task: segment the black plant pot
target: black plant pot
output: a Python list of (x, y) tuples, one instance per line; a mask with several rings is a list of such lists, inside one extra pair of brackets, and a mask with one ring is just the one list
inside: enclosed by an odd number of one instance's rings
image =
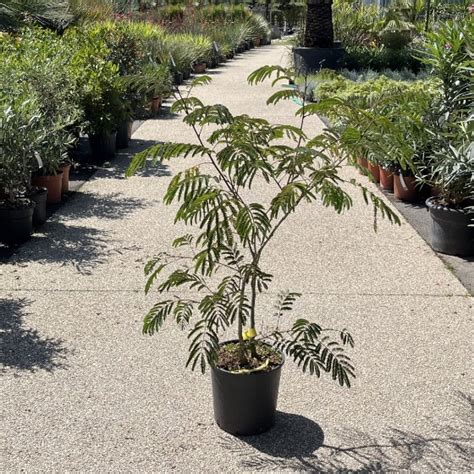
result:
[(191, 75), (191, 71), (190, 70), (187, 70), (183, 71), (183, 80), (187, 80), (190, 79)]
[(248, 41), (247, 40), (244, 44), (244, 50), (246, 51), (250, 50), (250, 42)]
[(274, 426), (281, 371), (284, 361), (283, 361), (280, 366), (268, 372), (259, 372), (247, 374), (236, 374), (217, 368), (211, 368), (214, 412), (214, 416), (218, 426), (225, 431), (234, 435), (239, 435), (243, 436), (261, 434)]
[(46, 206), (47, 202), (47, 188), (37, 188), (31, 193), (30, 198), (35, 204), (33, 215), (33, 225), (38, 226), (42, 225), (46, 222), (47, 218)]
[(474, 213), (468, 213), (467, 210), (450, 208), (443, 206), (438, 203), (439, 198), (435, 197), (431, 197), (426, 200), (426, 204), (430, 212), (432, 219), (432, 228), (431, 232), (432, 248), (437, 251), (445, 254), (463, 257), (470, 257), (474, 256)]
[(132, 130), (133, 122), (131, 121), (123, 121), (119, 126), (117, 131), (116, 140), (116, 149), (123, 149), (128, 148), (130, 139), (132, 134)]
[(341, 66), (345, 51), (343, 47), (338, 43), (334, 43), (333, 47), (326, 48), (310, 47), (298, 47), (293, 49), (295, 69), (301, 74), (306, 74), (318, 71), (323, 68), (328, 69), (339, 69)]
[(183, 83), (183, 75), (181, 72), (177, 71), (174, 74), (174, 84), (179, 86), (180, 85)]
[(32, 201), (29, 207), (23, 208), (0, 207), (0, 242), (11, 245), (21, 244), (29, 239), (33, 230), (33, 214), (35, 205)]
[(116, 131), (111, 133), (102, 133), (94, 135), (89, 135), (89, 139), (91, 150), (92, 160), (97, 163), (102, 163), (106, 161), (112, 160), (115, 156), (116, 152)]

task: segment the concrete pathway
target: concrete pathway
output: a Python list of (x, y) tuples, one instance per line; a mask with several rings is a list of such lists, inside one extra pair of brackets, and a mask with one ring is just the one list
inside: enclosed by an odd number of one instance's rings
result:
[[(185, 371), (187, 337), (170, 324), (162, 335), (149, 338), (141, 335), (141, 318), (154, 300), (143, 296), (143, 266), (147, 258), (166, 247), (178, 231), (173, 225), (173, 209), (163, 207), (160, 200), (172, 174), (185, 166), (184, 159), (125, 181), (123, 174), (132, 152), (156, 141), (193, 139), (179, 118), (167, 117), (146, 122), (135, 134), (136, 148), (121, 155), (112, 168), (100, 172), (7, 264), (0, 266), (1, 393), (0, 414), (1, 441), (0, 472), (218, 472), (266, 470), (380, 470), (469, 471), (472, 459), (472, 372), (471, 368), (473, 299), (407, 222), (396, 228), (383, 221), (377, 234), (372, 231), (372, 213), (357, 196), (355, 208), (341, 217), (317, 205), (303, 208), (286, 224), (267, 259), (267, 268), (278, 275), (270, 293), (259, 301), (262, 313), (271, 306), (273, 296), (280, 289), (301, 290), (304, 294), (294, 313), (331, 326), (350, 328), (357, 343), (353, 358), (359, 375), (353, 389), (341, 389), (330, 381), (301, 374), (289, 361), (283, 370), (277, 427), (263, 436), (238, 439), (221, 432), (213, 422), (209, 377)], [(268, 85), (247, 87), (246, 76), (258, 66), (285, 62), (286, 49), (281, 45), (252, 51), (212, 73), (214, 84), (200, 89), (199, 96), (208, 102), (224, 102), (233, 111), (269, 118), (277, 122), (292, 122), (295, 106), (288, 103), (269, 108), (264, 104), (271, 91)], [(315, 119), (309, 126), (315, 132), (323, 125)]]

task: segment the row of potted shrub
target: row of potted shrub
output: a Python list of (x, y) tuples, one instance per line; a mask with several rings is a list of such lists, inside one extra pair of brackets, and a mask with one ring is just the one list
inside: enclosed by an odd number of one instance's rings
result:
[[(91, 160), (101, 163), (114, 157), (117, 148), (127, 148), (133, 119), (146, 113), (157, 114), (162, 102), (171, 92), (173, 84), (179, 84), (193, 73), (199, 73), (231, 58), (238, 52), (252, 47), (257, 30), (250, 35), (238, 38), (231, 51), (224, 54), (217, 43), (205, 35), (186, 33), (169, 33), (164, 27), (144, 22), (118, 21), (105, 21), (67, 29), (62, 35), (40, 28), (28, 28), (14, 34), (0, 35), (0, 59), (2, 66), (0, 73), (0, 134), (2, 153), (0, 164), (0, 242), (15, 245), (30, 238), (33, 223), (40, 224), (45, 218), (45, 197), (51, 204), (60, 201), (62, 193), (67, 190), (67, 178), (71, 163), (71, 152), (81, 134), (88, 135), (91, 149)], [(44, 191), (44, 187), (48, 188), (47, 199)]]
[(474, 124), (472, 112), (474, 104), (471, 81), (472, 62), (469, 49), (474, 37), (474, 24), (467, 19), (466, 21), (446, 22), (435, 32), (427, 34), (417, 54), (425, 66), (425, 73), (408, 81), (391, 79), (389, 74), (353, 77), (345, 71), (341, 74), (324, 72), (312, 79), (312, 86), (316, 100), (332, 98), (332, 104), (321, 111), (328, 116), (334, 127), (344, 130), (341, 149), (351, 161), (361, 168), (367, 168), (375, 180), (379, 180), (384, 189), (393, 189), (396, 197), (405, 201), (413, 201), (427, 195), (426, 203), (432, 218), (432, 248), (443, 253), (467, 257), (474, 255)]

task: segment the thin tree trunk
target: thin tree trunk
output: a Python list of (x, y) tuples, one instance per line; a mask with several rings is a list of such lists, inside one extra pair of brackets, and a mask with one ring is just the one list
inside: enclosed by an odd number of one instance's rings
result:
[(332, 11), (332, 0), (308, 0), (305, 33), (304, 46), (309, 47), (332, 47), (334, 44), (334, 37)]

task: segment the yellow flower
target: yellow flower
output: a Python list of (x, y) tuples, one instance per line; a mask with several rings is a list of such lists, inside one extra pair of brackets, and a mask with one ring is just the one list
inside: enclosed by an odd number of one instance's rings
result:
[(257, 335), (255, 328), (249, 328), (249, 329), (243, 332), (243, 339), (245, 340), (249, 340), (255, 338)]

